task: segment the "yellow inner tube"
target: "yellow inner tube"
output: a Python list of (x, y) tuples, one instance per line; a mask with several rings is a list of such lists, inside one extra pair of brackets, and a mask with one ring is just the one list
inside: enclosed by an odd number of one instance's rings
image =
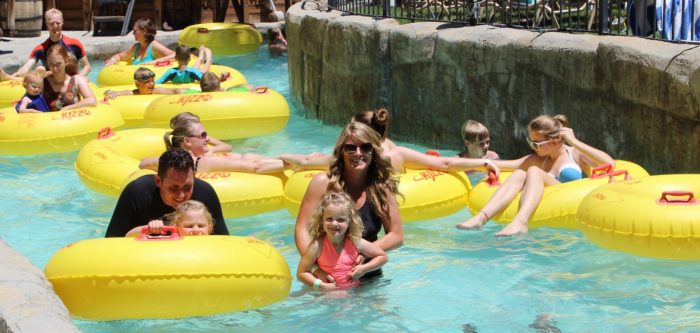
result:
[(594, 243), (605, 248), (647, 257), (681, 260), (700, 260), (700, 199), (700, 174), (679, 174), (677, 175), (660, 175), (636, 179), (628, 182), (608, 184), (598, 187), (585, 197), (578, 208), (577, 219), (585, 236)]
[[(426, 220), (449, 215), (464, 208), (469, 189), (468, 180), (456, 174), (447, 173), (431, 170), (409, 170), (400, 175), (399, 188), (401, 195), (396, 197), (399, 206), (401, 218), (403, 222)], [(325, 171), (315, 170), (292, 173), (286, 183), (284, 189), (284, 205), (292, 216), (297, 216), (299, 211), (302, 200), (312, 177), (316, 174)]]
[[(139, 128), (117, 132), (107, 138), (91, 140), (80, 151), (76, 159), (75, 168), (80, 178), (86, 186), (98, 192), (114, 196), (118, 196), (125, 185), (132, 180), (142, 175), (156, 173), (151, 170), (140, 170), (138, 166), (141, 158), (159, 156), (166, 149), (163, 140), (165, 129)], [(270, 175), (262, 175), (239, 172), (222, 172), (198, 172), (196, 176), (210, 183), (216, 191), (221, 203), (224, 216), (228, 218), (242, 217), (283, 208), (283, 187), (282, 180), (278, 177)]]
[[(528, 227), (533, 228), (545, 226), (574, 229), (578, 229), (579, 225), (576, 221), (576, 212), (580, 203), (584, 196), (597, 187), (606, 184), (612, 179), (608, 176), (595, 179), (590, 177), (557, 185), (545, 187), (541, 201), (528, 223)], [(476, 214), (484, 207), (499, 186), (490, 186), (487, 182), (482, 182), (474, 187), (469, 195), (468, 208), (472, 214)], [(518, 194), (510, 204), (499, 214), (491, 216), (491, 220), (504, 224), (510, 223), (518, 212), (521, 193)], [(647, 172), (640, 166), (631, 162), (617, 160), (615, 170), (625, 170), (632, 179), (648, 176)], [(613, 181), (624, 179), (624, 174), (612, 177)], [(510, 173), (503, 173), (501, 179), (502, 183)]]
[(287, 124), (290, 114), (289, 106), (283, 95), (269, 88), (265, 93), (247, 92), (214, 92), (191, 94), (162, 96), (151, 103), (145, 113), (145, 125), (149, 127), (158, 127), (167, 128), (171, 118), (180, 113), (188, 111), (198, 115), (203, 125), (212, 136), (224, 140), (238, 139), (271, 134), (283, 130)]
[(264, 242), (253, 238), (231, 236), (187, 236), (174, 240), (138, 240), (134, 238), (108, 238), (83, 240), (62, 248), (53, 255), (45, 268), (47, 278), (72, 315), (81, 318), (96, 320), (140, 319), (151, 318), (176, 318), (211, 315), (221, 313), (256, 309), (285, 299), (290, 291), (292, 279), (288, 265), (277, 249)]
[[(165, 72), (171, 68), (177, 67), (177, 61), (172, 60), (167, 63), (156, 65), (132, 65), (124, 61), (102, 68), (98, 74), (97, 80), (97, 84), (101, 87), (125, 85), (134, 85), (134, 73), (138, 68), (143, 67), (151, 69), (155, 74), (156, 80), (162, 76)], [(247, 82), (244, 76), (238, 71), (231, 67), (219, 65), (211, 65), (210, 71), (219, 76), (227, 71), (231, 76), (225, 82), (231, 82), (231, 84), (239, 84)], [(189, 64), (191, 67), (197, 59), (193, 56)]]
[(99, 103), (94, 107), (89, 107), (63, 111), (34, 113), (17, 113), (14, 107), (5, 108), (0, 110), (0, 154), (7, 154), (24, 155), (76, 151), (84, 144), (96, 136), (99, 130), (106, 127), (117, 128), (125, 124), (119, 112), (107, 105)]
[(247, 24), (235, 23), (204, 23), (189, 26), (181, 31), (178, 38), (178, 43), (192, 47), (197, 47), (203, 45), (211, 49), (214, 55), (230, 55), (250, 53), (256, 51), (262, 45), (262, 36), (255, 27)]

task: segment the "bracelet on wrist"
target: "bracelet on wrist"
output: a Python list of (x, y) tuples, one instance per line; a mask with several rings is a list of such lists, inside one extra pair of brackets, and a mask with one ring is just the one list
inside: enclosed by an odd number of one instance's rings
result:
[(313, 288), (316, 289), (318, 289), (322, 282), (322, 280), (318, 279), (316, 279), (313, 284)]

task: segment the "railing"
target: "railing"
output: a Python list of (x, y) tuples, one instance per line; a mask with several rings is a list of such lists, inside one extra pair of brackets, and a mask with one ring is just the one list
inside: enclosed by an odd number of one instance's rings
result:
[(635, 36), (678, 42), (700, 42), (700, 0), (512, 0), (330, 0), (329, 6), (335, 9), (353, 14), (383, 18), (394, 18), (404, 22), (423, 21), (438, 21), (469, 25), (485, 24), (497, 26), (503, 26), (541, 31), (562, 31)]

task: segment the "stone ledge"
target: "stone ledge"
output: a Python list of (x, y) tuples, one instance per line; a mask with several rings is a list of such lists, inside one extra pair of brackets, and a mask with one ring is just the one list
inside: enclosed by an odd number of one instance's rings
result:
[(0, 238), (0, 332), (10, 332), (14, 333), (27, 332), (80, 332), (73, 323), (63, 303), (53, 291), (51, 284), (46, 280), (45, 275), (25, 258), (7, 245), (4, 241)]

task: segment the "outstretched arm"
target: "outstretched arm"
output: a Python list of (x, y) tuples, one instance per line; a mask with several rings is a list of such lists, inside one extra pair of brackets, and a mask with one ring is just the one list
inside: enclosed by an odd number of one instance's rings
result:
[(313, 169), (318, 170), (328, 170), (330, 163), (331, 159), (331, 155), (323, 154), (309, 154), (305, 155), (299, 154), (283, 154), (277, 157), (283, 161), (284, 161), (285, 165), (289, 167), (298, 171), (309, 170)]
[(199, 167), (202, 172), (223, 171), (246, 172), (250, 173), (265, 174), (281, 172), (285, 169), (282, 160), (270, 158), (256, 159), (245, 159), (233, 158), (225, 156), (205, 156), (200, 160)]
[(162, 61), (173, 59), (175, 55), (175, 52), (162, 44), (155, 40), (151, 42), (153, 54), (156, 59), (145, 64), (153, 64)]
[(231, 145), (213, 137), (209, 136), (208, 141), (209, 147), (210, 145), (209, 150), (213, 153), (226, 152), (230, 152), (232, 151), (232, 147)]
[(132, 46), (112, 56), (104, 61), (105, 66), (116, 64), (120, 61), (127, 61), (132, 59), (132, 56), (134, 51), (133, 50), (136, 44), (133, 44)]
[(471, 170), (488, 170), (500, 175), (500, 169), (491, 161), (487, 159), (478, 159), (455, 157), (443, 157), (428, 155), (406, 147), (398, 146), (395, 149), (401, 154), (406, 168), (417, 169), (431, 169), (446, 172), (455, 172)]
[(23, 66), (18, 69), (12, 76), (17, 77), (22, 77), (26, 75), (36, 63), (36, 61), (33, 57), (29, 59), (28, 59)]

